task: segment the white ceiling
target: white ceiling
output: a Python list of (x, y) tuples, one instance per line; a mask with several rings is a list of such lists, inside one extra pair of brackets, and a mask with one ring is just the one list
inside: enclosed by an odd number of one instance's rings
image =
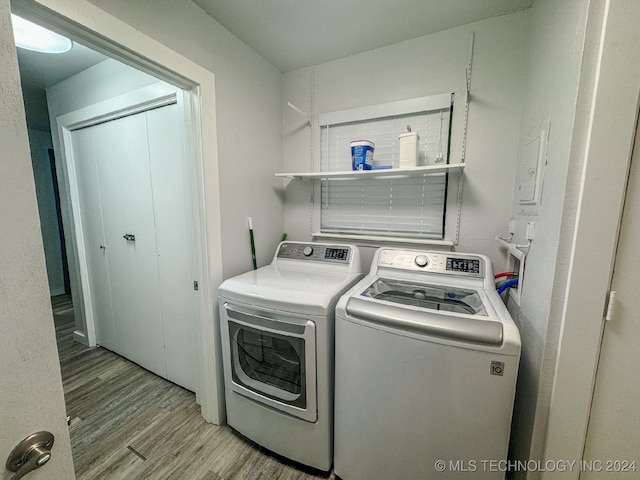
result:
[(45, 89), (70, 77), (94, 65), (107, 59), (107, 57), (86, 47), (74, 42), (72, 49), (68, 52), (59, 54), (49, 54), (30, 51), (17, 47), (17, 53), (20, 72), (25, 111), (29, 128), (44, 131), (50, 131), (50, 126)]
[(46, 88), (70, 77), (108, 58), (107, 57), (86, 47), (74, 42), (73, 47), (69, 52), (58, 54), (50, 54), (30, 51), (17, 47), (22, 86), (34, 88)]
[[(535, 0), (323, 0), (319, 1), (299, 0), (192, 0), (232, 33), (283, 72), (336, 59), (484, 19), (528, 8)], [(74, 42), (73, 50), (64, 54), (44, 54), (17, 49), (23, 85), (35, 88), (46, 88), (108, 58)]]
[(321, 63), (433, 33), (480, 20), (510, 13), (530, 7), (535, 0), (303, 0), (191, 0), (228, 30), (283, 72)]

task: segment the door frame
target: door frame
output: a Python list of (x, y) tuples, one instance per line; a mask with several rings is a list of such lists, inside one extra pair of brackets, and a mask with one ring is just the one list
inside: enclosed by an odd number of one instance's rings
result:
[[(90, 347), (97, 346), (93, 301), (87, 255), (84, 238), (84, 228), (81, 218), (82, 202), (79, 190), (76, 171), (76, 160), (73, 149), (72, 131), (80, 129), (178, 102), (184, 116), (188, 119), (188, 113), (184, 111), (184, 104), (177, 88), (163, 82), (158, 82), (60, 116), (56, 119), (60, 145), (61, 161), (64, 165), (63, 172), (65, 183), (68, 187), (68, 194), (70, 202), (70, 217), (69, 228), (74, 231), (76, 258), (78, 265), (84, 316), (84, 332), (77, 329), (73, 332), (74, 339)], [(192, 201), (193, 182), (189, 181), (190, 188), (188, 202), (191, 207)], [(197, 246), (194, 245), (195, 256), (198, 262)], [(185, 96), (189, 96), (191, 92), (184, 92)]]
[[(190, 154), (190, 172), (195, 189), (192, 203), (196, 220), (196, 271), (199, 281), (199, 333), (200, 387), (196, 393), (197, 402), (201, 405), (201, 412), (205, 420), (219, 424), (225, 420), (224, 392), (217, 306), (217, 300), (212, 293), (222, 281), (221, 213), (219, 193), (215, 88), (214, 74), (85, 0), (17, 0), (12, 3), (12, 11), (23, 17), (45, 26), (93, 49), (177, 87), (189, 93), (185, 103), (188, 109), (187, 128), (187, 143)], [(69, 193), (62, 199), (65, 218), (71, 220)], [(58, 159), (60, 170), (65, 167), (62, 159)]]
[[(578, 187), (575, 226), (572, 233), (567, 284), (560, 322), (560, 337), (555, 360), (553, 381), (546, 428), (543, 460), (566, 459), (580, 461), (583, 457), (604, 324), (604, 313), (612, 276), (624, 199), (635, 138), (640, 101), (640, 33), (636, 28), (635, 21), (640, 13), (640, 4), (635, 0), (593, 0), (590, 9), (590, 15), (598, 9), (602, 10), (598, 57), (595, 65), (593, 94), (589, 105), (586, 132), (579, 132), (586, 137), (584, 151), (575, 154), (583, 156), (583, 167)], [(579, 469), (561, 474), (550, 472), (543, 473), (542, 478), (578, 479)]]

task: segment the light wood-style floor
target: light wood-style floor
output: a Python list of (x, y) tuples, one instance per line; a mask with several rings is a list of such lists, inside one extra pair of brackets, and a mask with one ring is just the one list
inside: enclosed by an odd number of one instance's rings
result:
[(324, 478), (335, 479), (333, 473), (328, 477), (317, 476), (304, 471), (261, 449), (227, 428), (206, 423), (202, 418), (194, 394), (151, 373), (124, 358), (102, 348), (88, 348), (73, 341), (73, 306), (68, 295), (53, 298), (53, 306), (67, 411), (71, 419), (70, 432), (77, 480), (174, 480), (267, 479), (300, 480)]

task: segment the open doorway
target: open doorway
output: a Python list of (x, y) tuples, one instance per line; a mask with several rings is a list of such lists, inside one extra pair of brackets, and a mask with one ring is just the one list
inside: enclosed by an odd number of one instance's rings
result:
[[(78, 43), (71, 43), (71, 49), (61, 54), (24, 49), (16, 37), (30, 144), (50, 291), (56, 318), (74, 319), (73, 337), (86, 345), (107, 348), (192, 391), (197, 390), (197, 300), (192, 290), (197, 283), (192, 233), (195, 229), (192, 212), (185, 125), (188, 112), (184, 100), (188, 93)], [(140, 90), (173, 92), (173, 97), (140, 105), (136, 103)], [(60, 118), (86, 111), (81, 122), (72, 127), (65, 123), (67, 135), (61, 139)], [(138, 241), (112, 239), (130, 229), (139, 230)], [(61, 189), (67, 201), (66, 222), (61, 203)], [(21, 17), (14, 17), (14, 24), (20, 23), (23, 29), (29, 26)], [(83, 148), (80, 139), (89, 135), (92, 141)], [(121, 100), (133, 94), (133, 106)], [(71, 260), (72, 277), (67, 259), (67, 249)], [(56, 164), (54, 150), (63, 161)], [(91, 268), (102, 260), (102, 268)], [(96, 225), (102, 231), (97, 239)], [(106, 281), (97, 278), (105, 272)], [(93, 185), (94, 177), (103, 180)], [(78, 196), (80, 189), (88, 193)]]
[[(55, 30), (102, 52), (98, 54), (98, 62), (88, 66), (89, 70), (105, 63), (115, 64), (122, 60), (121, 67), (135, 64), (137, 74), (151, 78), (155, 83), (158, 78), (183, 90), (187, 101), (187, 132), (189, 147), (189, 173), (193, 188), (191, 194), (194, 222), (193, 229), (193, 241), (196, 254), (195, 278), (190, 281), (200, 283), (197, 298), (198, 322), (198, 342), (191, 346), (198, 356), (196, 394), (204, 419), (217, 423), (224, 421), (224, 406), (221, 400), (221, 386), (218, 361), (216, 319), (210, 285), (220, 280), (219, 202), (216, 196), (206, 193), (209, 188), (217, 192), (217, 158), (215, 146), (215, 133), (205, 140), (199, 135), (203, 128), (215, 123), (215, 109), (213, 105), (213, 75), (172, 52), (167, 59), (167, 50), (155, 45), (152, 51), (145, 51), (149, 46), (142, 34), (126, 35), (114, 17), (98, 19), (99, 25), (82, 27), (78, 18), (69, 19), (53, 11), (46, 10), (34, 4), (18, 2), (16, 6), (19, 14)], [(91, 330), (84, 321), (87, 312), (81, 312), (75, 319), (74, 338), (90, 345)], [(74, 272), (79, 259), (69, 255), (68, 267), (71, 273), (71, 288), (76, 309), (86, 308), (86, 304), (78, 301), (82, 294), (74, 292), (73, 283)], [(62, 184), (62, 212), (66, 225), (74, 226), (74, 219), (69, 209), (68, 190)], [(47, 149), (31, 147), (33, 151), (43, 151), (48, 157), (48, 148), (55, 147), (56, 139), (47, 140)], [(68, 178), (61, 167), (65, 159), (57, 158), (58, 178)], [(63, 273), (62, 290), (50, 290), (54, 295), (66, 293)], [(67, 245), (74, 240), (65, 227)], [(77, 246), (70, 246), (66, 252), (77, 252)], [(205, 182), (204, 167), (207, 163), (208, 175)], [(60, 241), (56, 250), (63, 251)], [(25, 94), (25, 99), (32, 99), (31, 95)], [(208, 211), (205, 216), (205, 197)], [(72, 16), (82, 14), (74, 11)], [(61, 64), (58, 57), (56, 67)], [(112, 86), (114, 82), (105, 82)]]

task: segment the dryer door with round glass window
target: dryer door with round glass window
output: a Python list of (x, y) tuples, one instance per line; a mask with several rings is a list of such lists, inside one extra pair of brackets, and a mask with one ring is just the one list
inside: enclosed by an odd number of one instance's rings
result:
[(229, 333), (232, 385), (234, 391), (277, 409), (312, 422), (317, 419), (316, 397), (315, 346), (315, 324), (309, 320), (292, 317), (274, 316), (272, 312), (260, 311), (243, 311), (237, 307), (225, 304)]

